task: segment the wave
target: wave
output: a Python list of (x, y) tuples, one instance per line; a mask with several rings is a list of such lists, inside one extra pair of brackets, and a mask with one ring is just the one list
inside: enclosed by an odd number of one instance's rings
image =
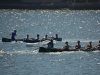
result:
[(38, 50), (34, 50), (30, 51), (31, 50), (24, 50), (16, 51), (18, 50), (12, 51), (8, 51), (0, 50), (0, 54), (37, 54), (38, 52)]

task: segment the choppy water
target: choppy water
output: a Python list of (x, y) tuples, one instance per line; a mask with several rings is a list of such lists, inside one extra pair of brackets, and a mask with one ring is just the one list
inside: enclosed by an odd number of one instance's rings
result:
[[(90, 41), (93, 41), (93, 46), (95, 46), (98, 42), (100, 39), (100, 10), (71, 10), (73, 11), (67, 10), (17, 10), (13, 9), (15, 10), (0, 10), (0, 39), (3, 37), (8, 37), (10, 38), (9, 34), (15, 29), (17, 30), (17, 34), (16, 38), (24, 38), (28, 33), (30, 36), (31, 37), (36, 37), (37, 34), (40, 34), (40, 38), (44, 37), (45, 33), (46, 34), (49, 36), (54, 36), (57, 32), (58, 36), (63, 38), (63, 41), (61, 42), (53, 42), (55, 43), (55, 47), (59, 48), (63, 46), (66, 40), (67, 41), (68, 41), (70, 45), (74, 46), (75, 45), (77, 40), (80, 40), (82, 45), (83, 46), (88, 45), (86, 44)], [(14, 42), (4, 43), (0, 41), (0, 75), (46, 75), (99, 75), (100, 73), (100, 53), (99, 51), (89, 52), (79, 52), (81, 51), (75, 52), (69, 52), (45, 53), (39, 53), (38, 51), (38, 47), (26, 47), (26, 43), (22, 42)], [(34, 44), (31, 45), (37, 46), (41, 46), (49, 41), (45, 41), (47, 42), (42, 42)]]

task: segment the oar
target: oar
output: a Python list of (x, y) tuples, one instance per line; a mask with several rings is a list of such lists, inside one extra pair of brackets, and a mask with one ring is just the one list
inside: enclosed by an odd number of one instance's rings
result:
[(40, 46), (28, 45), (25, 46), (28, 47), (40, 47)]
[(26, 44), (26, 47), (41, 47), (46, 45), (48, 44), (43, 44), (42, 46), (38, 46), (30, 45)]

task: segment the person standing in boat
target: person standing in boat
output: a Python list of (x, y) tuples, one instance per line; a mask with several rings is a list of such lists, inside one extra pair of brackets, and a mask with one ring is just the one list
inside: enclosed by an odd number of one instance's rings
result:
[(68, 51), (69, 49), (69, 47), (68, 42), (65, 42), (65, 46), (59, 50)]
[(85, 47), (85, 50), (92, 50), (92, 41), (88, 42), (90, 43)]
[(26, 40), (29, 40), (29, 35), (27, 35)]
[(52, 38), (49, 43), (46, 45), (48, 45), (47, 49), (53, 49), (54, 48), (54, 44)]
[(15, 31), (10, 34), (11, 36), (11, 40), (14, 41), (15, 39), (16, 34), (17, 36), (16, 32), (18, 31), (14, 30)]

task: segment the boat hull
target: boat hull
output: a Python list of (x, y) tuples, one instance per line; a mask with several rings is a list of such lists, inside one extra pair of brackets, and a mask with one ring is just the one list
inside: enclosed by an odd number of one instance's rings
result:
[[(44, 47), (40, 47), (39, 50), (39, 52), (61, 52), (65, 51), (69, 52), (74, 51), (84, 51), (88, 52), (92, 51), (96, 51), (97, 50), (86, 49), (88, 50), (81, 49), (77, 50), (79, 49), (74, 49), (66, 50), (62, 50), (54, 48), (55, 49), (48, 49)], [(100, 51), (100, 50), (99, 49), (99, 51)]]
[(56, 49), (49, 49), (42, 47), (40, 47), (39, 50), (39, 52), (58, 52), (58, 50)]
[[(45, 41), (46, 40), (41, 39), (43, 40), (39, 40), (35, 39), (33, 40), (21, 39), (15, 39), (14, 41), (18, 42), (16, 41), (22, 41), (28, 43), (33, 43)], [(13, 41), (9, 38), (2, 38), (2, 42), (11, 42)], [(62, 38), (53, 38), (53, 40), (60, 41), (62, 41)]]
[(11, 39), (7, 38), (2, 38), (2, 42), (11, 42)]
[(39, 52), (56, 52), (69, 51), (78, 51), (76, 50), (61, 50), (56, 48), (52, 49), (48, 49), (44, 47), (40, 47), (39, 50)]
[[(8, 38), (2, 38), (2, 42), (12, 42), (12, 40)], [(18, 41), (23, 41), (23, 39), (17, 39), (13, 40), (17, 42)]]
[(33, 43), (40, 42), (40, 40), (35, 39), (33, 40), (23, 40), (23, 42), (29, 43)]

